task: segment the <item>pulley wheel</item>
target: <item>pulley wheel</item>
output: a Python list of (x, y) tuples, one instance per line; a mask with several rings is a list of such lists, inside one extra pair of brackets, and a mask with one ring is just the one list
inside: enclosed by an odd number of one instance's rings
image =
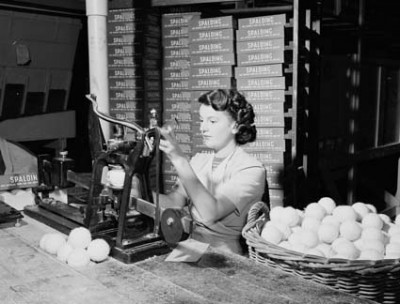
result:
[(160, 222), (162, 234), (166, 242), (173, 245), (187, 238), (188, 234), (184, 232), (184, 227), (182, 223), (182, 219), (183, 215), (181, 211), (177, 209), (170, 209), (172, 208), (164, 210), (161, 216), (161, 222)]

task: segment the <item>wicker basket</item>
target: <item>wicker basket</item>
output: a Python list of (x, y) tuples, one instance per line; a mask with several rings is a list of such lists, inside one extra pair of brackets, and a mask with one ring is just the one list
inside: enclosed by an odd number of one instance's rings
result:
[(243, 230), (243, 235), (249, 248), (249, 257), (259, 263), (267, 265), (284, 271), (328, 286), (341, 291), (353, 294), (360, 297), (382, 303), (400, 303), (400, 259), (392, 260), (381, 260), (375, 261), (363, 260), (330, 259), (317, 256), (304, 254), (283, 248), (266, 241), (259, 235), (263, 226), (269, 219), (269, 211), (264, 203), (260, 202), (252, 206), (249, 212), (247, 223)]

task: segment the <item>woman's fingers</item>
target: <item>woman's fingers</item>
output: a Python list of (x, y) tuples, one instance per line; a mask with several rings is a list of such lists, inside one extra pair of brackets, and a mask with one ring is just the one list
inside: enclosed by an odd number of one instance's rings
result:
[(175, 136), (173, 128), (169, 125), (165, 125), (167, 126), (163, 126), (160, 130), (161, 135), (167, 140), (171, 141), (175, 139)]

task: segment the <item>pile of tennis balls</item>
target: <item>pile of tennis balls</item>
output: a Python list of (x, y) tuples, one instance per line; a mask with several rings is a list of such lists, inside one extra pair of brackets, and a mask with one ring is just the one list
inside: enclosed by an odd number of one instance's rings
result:
[(322, 197), (317, 201), (309, 204), (302, 210), (291, 207), (276, 206), (270, 210), (270, 220), (266, 222), (261, 231), (261, 237), (271, 243), (296, 252), (328, 258), (337, 258), (353, 260), (367, 260), (400, 259), (400, 214), (393, 220), (387, 215), (377, 213), (377, 209), (372, 204), (357, 202), (352, 205), (337, 205), (331, 197)]
[(71, 230), (68, 236), (56, 232), (52, 233), (47, 233), (42, 236), (39, 243), (40, 248), (51, 254), (56, 255), (56, 258), (72, 267), (82, 267), (88, 265), (91, 261), (97, 263), (105, 261), (109, 255), (110, 251), (110, 245), (102, 238), (93, 239), (89, 229), (82, 227), (78, 227)]

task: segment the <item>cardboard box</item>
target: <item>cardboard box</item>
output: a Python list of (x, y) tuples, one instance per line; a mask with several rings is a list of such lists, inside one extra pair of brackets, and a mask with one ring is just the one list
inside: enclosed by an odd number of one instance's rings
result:
[(118, 101), (127, 100), (143, 100), (144, 98), (144, 94), (143, 90), (127, 89), (110, 89), (110, 100)]
[(157, 79), (157, 80), (148, 79), (144, 79), (144, 89), (147, 91), (160, 91), (161, 89), (161, 81)]
[(112, 57), (130, 56), (137, 57), (143, 57), (160, 60), (161, 58), (161, 52), (159, 47), (149, 47), (151, 46), (143, 47), (139, 47), (135, 45), (122, 45), (124, 44), (110, 45), (109, 43), (108, 48), (108, 54), (109, 58)]
[(263, 164), (266, 169), (267, 173), (267, 175), (271, 176), (275, 176), (278, 175), (283, 174), (283, 172), (284, 168), (283, 163), (265, 163)]
[(190, 112), (173, 111), (163, 112), (163, 117), (165, 121), (171, 121), (175, 123), (179, 124), (183, 122), (192, 122), (192, 116)]
[(255, 102), (252, 102), (253, 109), (256, 114), (256, 115), (265, 114), (274, 115), (278, 115), (283, 116), (284, 114), (284, 107), (283, 103), (279, 102), (268, 102), (259, 101)]
[(108, 14), (108, 23), (117, 22), (133, 22), (133, 21), (141, 23), (148, 23), (156, 25), (160, 25), (160, 18), (159, 14), (152, 14), (148, 10), (144, 10), (140, 8), (125, 8), (121, 9), (109, 9)]
[(233, 78), (190, 78), (189, 81), (189, 89), (192, 90), (198, 90), (205, 91), (203, 90), (223, 89), (229, 89), (233, 87), (235, 87), (235, 79)]
[(272, 51), (261, 52), (243, 53), (237, 54), (237, 60), (238, 66), (261, 65), (270, 64), (274, 64), (283, 63), (284, 61), (284, 52), (279, 50), (274, 50)]
[(235, 45), (233, 40), (222, 40), (222, 41), (200, 42), (194, 43), (190, 43), (189, 47), (190, 49), (190, 53), (193, 55), (207, 54), (214, 53), (234, 53), (235, 51)]
[(238, 78), (237, 81), (237, 89), (240, 90), (284, 90), (285, 88), (285, 77), (272, 77), (268, 78)]
[(282, 114), (276, 115), (272, 114), (257, 114), (254, 121), (257, 128), (262, 127), (282, 127), (282, 129), (285, 125), (284, 121), (284, 117)]
[(282, 151), (248, 151), (249, 154), (256, 158), (262, 163), (275, 163), (280, 164), (284, 162), (284, 152)]
[(227, 66), (221, 66), (199, 67), (191, 67), (190, 70), (190, 77), (193, 78), (229, 78), (233, 77), (233, 67), (229, 65), (225, 65)]
[(189, 101), (190, 102), (192, 98), (191, 92), (189, 91), (176, 90), (178, 91), (174, 91), (164, 92), (163, 98), (164, 102), (187, 101)]
[(221, 66), (226, 65), (231, 66), (235, 65), (236, 60), (235, 59), (235, 54), (233, 53), (222, 53), (220, 54), (214, 54), (192, 55), (191, 58), (191, 66), (195, 67), (202, 66)]
[(191, 19), (200, 18), (201, 14), (200, 12), (188, 12), (186, 13), (176, 13), (164, 14), (161, 16), (161, 20), (162, 28), (167, 28), (181, 26), (188, 26)]
[(134, 122), (140, 124), (138, 125), (143, 125), (143, 122), (144, 114), (142, 110), (137, 110), (139, 111), (114, 112), (110, 111), (110, 115), (115, 118), (123, 121)]
[(172, 111), (190, 112), (192, 107), (191, 102), (189, 101), (164, 101), (163, 105), (164, 107), (164, 114), (167, 114), (167, 112)]
[(143, 74), (145, 81), (146, 79), (148, 80), (150, 79), (162, 81), (161, 80), (162, 77), (160, 69), (156, 68), (158, 69), (151, 68), (147, 68), (143, 70)]
[(0, 191), (16, 189), (37, 187), (39, 183), (38, 176), (38, 161), (36, 156), (25, 148), (19, 145), (0, 138), (0, 148), (1, 152), (0, 157), (4, 167), (0, 173)]
[(259, 139), (254, 142), (246, 144), (242, 147), (247, 151), (285, 151), (285, 141), (281, 139)]
[(185, 47), (181, 47), (183, 48), (164, 48), (163, 57), (166, 58), (189, 58), (190, 56), (190, 52), (189, 48)]
[(140, 67), (130, 67), (132, 68), (124, 67), (119, 67), (115, 68), (110, 68), (108, 69), (109, 75), (110, 78), (114, 78), (123, 77), (121, 78), (127, 77), (131, 78), (136, 77), (142, 77), (143, 75), (143, 69)]
[(112, 34), (108, 34), (108, 45), (134, 45), (137, 47), (145, 47), (150, 46), (158, 48), (161, 46), (161, 41), (160, 37), (156, 37), (149, 35), (148, 35), (141, 33), (133, 33), (127, 34), (116, 33)]
[(143, 89), (144, 87), (144, 82), (142, 78), (110, 78), (109, 81), (109, 85), (110, 89), (121, 89), (121, 88), (125, 89), (132, 88), (139, 89)]
[(186, 48), (189, 46), (189, 37), (174, 37), (170, 38), (166, 38), (162, 40), (162, 44), (164, 48), (177, 48), (181, 47)]
[(217, 29), (232, 28), (236, 28), (236, 20), (232, 17), (234, 16), (220, 16), (222, 17), (202, 18), (198, 18), (189, 20), (189, 22), (188, 26), (191, 32), (192, 31), (210, 30)]
[(147, 103), (148, 102), (161, 102), (161, 92), (159, 91), (147, 91), (147, 89), (144, 93), (144, 97)]
[(282, 181), (282, 177), (278, 175), (272, 176), (268, 176), (267, 174), (267, 180), (269, 188), (275, 189), (276, 188), (281, 189), (283, 186)]
[(189, 33), (189, 31), (188, 27), (180, 26), (179, 27), (175, 27), (163, 28), (162, 33), (162, 39), (171, 38), (184, 37), (188, 37)]
[(150, 59), (145, 57), (139, 56), (126, 56), (122, 57), (109, 57), (108, 64), (109, 68), (122, 67), (139, 67), (155, 69), (160, 67), (160, 60)]
[(181, 132), (176, 131), (175, 133), (175, 137), (176, 141), (180, 144), (191, 144), (192, 142), (192, 137), (191, 133), (185, 132), (187, 133)]
[[(122, 56), (130, 56), (139, 55), (136, 51), (135, 53), (135, 49), (133, 45), (108, 45), (108, 55), (109, 57)], [(140, 55), (143, 56), (142, 52)]]
[(283, 127), (257, 127), (257, 139), (284, 139), (284, 132), (285, 132)]
[(236, 50), (239, 55), (239, 53), (254, 52), (263, 52), (275, 50), (276, 51), (284, 51), (284, 40), (283, 38), (280, 38), (276, 39), (272, 39), (256, 40), (242, 41), (238, 41), (236, 44)]
[(190, 59), (188, 58), (166, 58), (165, 60), (164, 58), (164, 63), (163, 68), (166, 69), (187, 69), (190, 67), (191, 63)]
[(266, 77), (278, 77), (283, 75), (283, 71), (282, 64), (269, 64), (265, 65), (261, 65), (241, 66), (235, 67), (235, 77), (238, 78), (245, 78)]
[(111, 99), (110, 104), (110, 111), (113, 112), (122, 112), (126, 111), (143, 110), (144, 108), (144, 102), (143, 100), (131, 101), (112, 101)]
[(283, 189), (270, 189), (269, 192), (269, 196), (271, 201), (283, 201), (284, 197), (284, 193)]
[(165, 91), (169, 91), (174, 90), (172, 91), (179, 90), (187, 90), (189, 87), (189, 80), (185, 79), (180, 79), (182, 80), (164, 80), (163, 85), (163, 90)]
[(190, 43), (200, 42), (215, 41), (229, 40), (233, 41), (235, 37), (234, 29), (221, 29), (217, 30), (195, 31), (190, 31), (189, 33), (189, 37)]
[(284, 26), (279, 25), (277, 26), (269, 26), (247, 29), (242, 29), (236, 30), (236, 40), (239, 41), (257, 40), (268, 39), (284, 38), (285, 36)]
[(239, 18), (238, 23), (239, 29), (255, 28), (269, 26), (274, 26), (279, 25), (281, 26), (286, 24), (286, 14), (279, 14), (275, 15), (270, 15), (254, 17), (246, 18)]
[(242, 92), (246, 98), (250, 103), (257, 102), (284, 102), (285, 100), (285, 91), (283, 90), (251, 90), (247, 91)]
[(163, 79), (165, 80), (169, 80), (188, 79), (190, 76), (190, 69), (163, 69)]

